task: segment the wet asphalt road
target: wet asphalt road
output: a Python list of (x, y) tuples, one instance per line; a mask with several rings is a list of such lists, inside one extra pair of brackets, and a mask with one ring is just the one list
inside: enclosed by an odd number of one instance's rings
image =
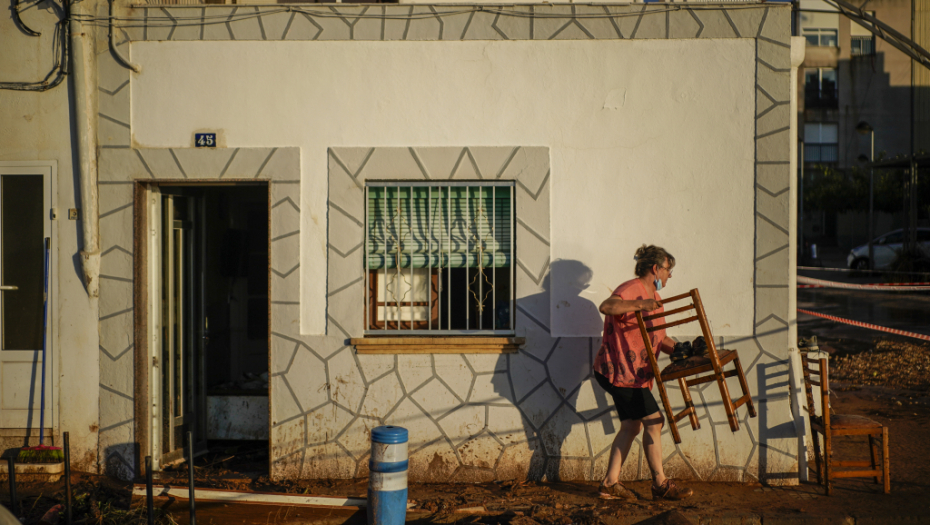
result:
[[(862, 291), (831, 288), (799, 289), (797, 293), (798, 308), (805, 309), (842, 318), (930, 336), (930, 286), (927, 292)], [(851, 326), (803, 314), (798, 314), (798, 332), (801, 337), (810, 336), (859, 339), (872, 339), (878, 336), (896, 337), (883, 332)], [(800, 275), (826, 280), (854, 284), (863, 284), (882, 280), (857, 277), (838, 272), (798, 271)], [(912, 342), (918, 342), (917, 338), (905, 338)]]

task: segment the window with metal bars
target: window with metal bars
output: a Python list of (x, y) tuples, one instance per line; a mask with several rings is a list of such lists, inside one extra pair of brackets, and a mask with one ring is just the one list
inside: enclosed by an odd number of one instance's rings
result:
[(514, 186), (512, 181), (384, 182), (367, 181), (365, 239), (366, 292), (365, 327), (368, 335), (425, 334), (511, 335), (514, 330)]
[(874, 55), (874, 36), (871, 35), (867, 36), (852, 36), (851, 41), (850, 52), (851, 56), (869, 56)]

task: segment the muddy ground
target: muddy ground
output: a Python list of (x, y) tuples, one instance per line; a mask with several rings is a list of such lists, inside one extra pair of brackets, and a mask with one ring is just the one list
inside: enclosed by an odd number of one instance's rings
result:
[[(822, 488), (811, 481), (792, 487), (771, 487), (756, 483), (681, 482), (694, 489), (695, 497), (679, 502), (652, 501), (647, 481), (626, 483), (640, 498), (633, 502), (605, 501), (595, 498), (596, 482), (499, 482), (468, 485), (436, 484), (412, 484), (408, 493), (415, 506), (408, 514), (408, 523), (470, 523), (528, 525), (715, 522), (761, 518), (763, 522), (821, 519), (837, 523), (848, 515), (860, 523), (930, 522), (930, 438), (930, 347), (896, 338), (877, 338), (871, 341), (821, 340), (821, 348), (833, 353), (833, 408), (836, 413), (866, 415), (889, 427), (892, 493), (885, 496), (871, 479), (837, 480), (834, 496), (826, 497)], [(264, 458), (248, 448), (244, 450), (223, 449), (198, 459), (197, 485), (204, 487), (325, 495), (366, 496), (367, 480), (307, 480), (274, 484), (258, 473)], [(75, 475), (75, 523), (116, 524), (145, 523), (139, 500), (130, 499), (131, 485), (92, 475)], [(197, 505), (200, 524), (232, 524), (365, 523), (365, 510), (321, 510), (295, 507), (229, 505), (201, 502)], [(48, 509), (63, 501), (63, 482), (53, 483), (21, 483), (18, 489), (26, 524), (37, 524)], [(188, 523), (186, 500), (157, 499), (158, 523)], [(836, 443), (836, 455), (868, 459), (864, 438), (845, 438)], [(185, 485), (188, 473), (183, 469), (161, 475), (158, 484)], [(9, 494), (4, 486), (0, 502), (9, 507)]]

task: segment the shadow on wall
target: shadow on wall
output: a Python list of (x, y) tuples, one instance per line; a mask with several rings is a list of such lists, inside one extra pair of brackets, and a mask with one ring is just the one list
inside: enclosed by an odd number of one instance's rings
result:
[[(603, 422), (590, 423), (605, 426), (597, 433), (612, 436), (618, 430), (612, 419), (601, 417), (614, 410), (608, 395), (593, 382), (592, 366), (601, 339), (588, 337), (568, 338), (535, 337), (528, 332), (526, 345), (515, 354), (501, 355), (497, 368), (508, 370), (508, 374), (495, 374), (492, 380), (495, 392), (519, 408), (522, 418), (523, 429), (514, 429), (513, 433), (522, 432), (531, 450), (527, 479), (548, 481), (592, 478), (595, 468), (595, 458), (604, 454), (605, 450), (593, 450), (586, 426), (590, 421), (601, 418)], [(574, 260), (556, 260), (551, 265), (541, 284), (543, 292), (517, 299), (517, 310), (535, 319), (548, 319), (553, 273), (561, 281), (557, 284), (572, 294), (562, 294), (570, 304), (577, 321), (593, 332), (600, 331), (603, 323), (597, 305), (581, 295), (591, 281), (594, 272), (582, 262)], [(498, 473), (509, 471), (510, 465), (498, 465)], [(578, 405), (584, 388), (585, 407)]]
[(132, 463), (133, 458), (140, 458), (140, 451), (138, 443), (123, 443), (106, 446), (105, 453), (104, 473), (108, 476), (117, 479), (126, 480), (130, 480), (134, 478), (136, 473), (135, 468)]
[[(41, 352), (34, 352), (31, 359), (29, 373), (29, 384), (25, 402), (25, 423), (22, 427), (23, 434), (15, 432), (7, 438), (1, 438), (6, 446), (13, 447), (5, 450), (3, 454), (12, 453), (17, 454), (20, 447), (36, 446), (40, 444), (40, 396), (42, 388), (41, 365)], [(51, 418), (53, 411), (53, 399), (48, 394), (45, 400), (46, 408), (44, 444), (53, 444), (58, 445), (53, 429)], [(47, 394), (51, 392), (51, 369), (46, 369), (46, 375), (47, 384), (45, 386)], [(20, 392), (13, 391), (17, 396)], [(10, 426), (15, 429), (15, 424)]]
[[(797, 480), (797, 456), (789, 453), (791, 445), (797, 443), (797, 432), (792, 418), (784, 419), (774, 423), (768, 402), (783, 401), (789, 397), (790, 369), (788, 360), (769, 363), (757, 363), (756, 368), (758, 391), (755, 395), (755, 399), (758, 416), (758, 471), (760, 480), (777, 485), (789, 480)], [(789, 467), (793, 462), (794, 468)]]
[[(506, 465), (504, 455), (496, 468), (499, 479), (506, 479), (513, 470), (532, 480), (561, 480), (596, 479), (604, 474), (612, 440), (619, 428), (612, 400), (593, 379), (593, 360), (601, 342), (600, 338), (552, 338), (547, 331), (539, 331), (549, 320), (549, 302), (553, 275), (560, 281), (555, 284), (573, 293), (564, 295), (574, 311), (585, 313), (576, 322), (591, 324), (602, 323), (597, 306), (584, 296), (594, 273), (583, 263), (573, 260), (554, 261), (542, 283), (543, 292), (517, 299), (517, 311), (529, 318), (521, 318), (521, 328), (535, 322), (526, 332), (527, 344), (516, 353), (500, 356), (496, 369), (508, 371), (495, 373), (492, 380), (495, 393), (519, 408), (523, 428), (512, 430), (528, 443), (529, 452), (522, 467)], [(752, 393), (758, 413), (758, 422), (750, 420), (745, 407), (738, 412), (742, 426), (734, 435), (726, 422), (718, 386), (712, 382), (692, 392), (700, 402), (702, 428), (693, 432), (686, 419), (677, 423), (686, 442), (676, 446), (672, 441), (669, 425), (664, 425), (662, 443), (666, 473), (672, 477), (743, 480), (747, 476), (761, 475), (763, 481), (780, 484), (796, 479), (795, 429), (785, 401), (789, 394), (789, 362), (763, 351), (769, 357), (756, 361), (749, 371), (757, 381)], [(650, 477), (643, 458), (641, 437), (637, 437), (625, 463), (620, 479), (641, 479)], [(667, 387), (674, 413), (685, 407), (676, 385), (668, 382)], [(780, 326), (775, 330), (758, 333), (750, 339), (782, 333), (787, 328)], [(658, 365), (663, 368), (671, 362), (663, 354)], [(731, 394), (738, 391), (736, 384), (729, 384)], [(745, 346), (724, 344), (721, 337), (721, 345), (727, 348)], [(507, 446), (506, 437), (501, 444)]]

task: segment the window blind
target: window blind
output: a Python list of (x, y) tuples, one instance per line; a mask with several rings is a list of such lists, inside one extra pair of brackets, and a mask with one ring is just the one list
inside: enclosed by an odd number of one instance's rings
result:
[(486, 268), (511, 266), (511, 205), (511, 192), (508, 186), (371, 186), (367, 188), (367, 232), (366, 263), (369, 270), (397, 268)]

